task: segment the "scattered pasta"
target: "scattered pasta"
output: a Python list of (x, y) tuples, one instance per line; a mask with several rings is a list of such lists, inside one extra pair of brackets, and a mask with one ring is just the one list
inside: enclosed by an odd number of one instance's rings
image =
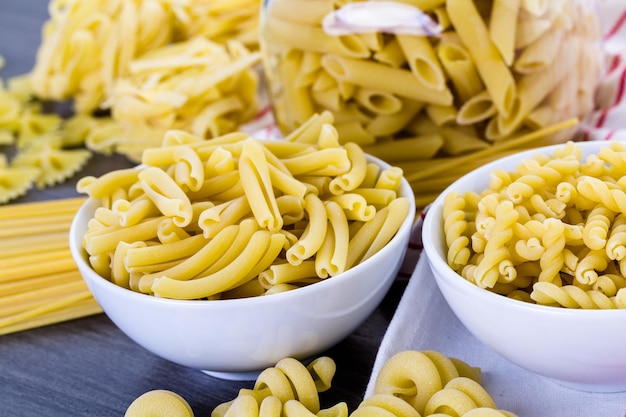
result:
[(598, 309), (626, 308), (626, 257), (623, 240), (626, 200), (622, 187), (625, 167), (626, 149), (621, 142), (606, 142), (597, 154), (588, 155), (583, 161), (580, 146), (571, 141), (549, 154), (539, 153), (523, 161), (511, 172), (500, 170), (492, 172), (490, 187), (480, 193), (469, 192), (464, 194), (452, 191), (445, 196), (443, 212), (448, 264), (466, 279), (485, 289), (514, 298), (538, 304), (571, 308)]
[(63, 182), (80, 170), (91, 156), (91, 152), (83, 149), (69, 149), (69, 144), (64, 141), (60, 131), (63, 122), (60, 116), (43, 112), (41, 103), (31, 102), (32, 92), (27, 78), (22, 76), (9, 79), (6, 87), (0, 81), (0, 144), (15, 149), (10, 160), (7, 154), (0, 154), (0, 204), (4, 204), (25, 194), (34, 187), (41, 189)]
[[(379, 372), (373, 394), (363, 399), (356, 409), (350, 413), (344, 401), (327, 408), (320, 407), (319, 393), (329, 390), (336, 370), (335, 362), (330, 357), (319, 357), (306, 365), (293, 358), (282, 359), (273, 367), (267, 368), (260, 373), (252, 389), (240, 389), (238, 395), (233, 400), (220, 404), (213, 409), (210, 417), (247, 417), (251, 416), (282, 417), (376, 417), (380, 416), (397, 417), (447, 416), (460, 417), (516, 417), (512, 412), (498, 409), (491, 395), (480, 385), (481, 375), (480, 369), (436, 351), (420, 351), (408, 350), (397, 353), (386, 361)], [(175, 407), (181, 410), (175, 416), (194, 416), (191, 410), (187, 415), (184, 399), (168, 391), (157, 390), (141, 395), (131, 405), (126, 417), (146, 417), (159, 414), (150, 414), (151, 410), (157, 410), (159, 406)]]
[[(501, 145), (530, 133), (541, 132), (533, 140), (507, 148), (524, 148), (566, 141), (576, 132), (576, 123), (567, 126), (560, 123), (584, 118), (594, 107), (593, 92), (601, 74), (600, 30), (594, 8), (582, 0), (542, 2), (541, 8), (527, 6), (525, 1), (477, 1), (457, 0), (396, 2), (395, 15), (389, 10), (391, 2), (275, 0), (264, 5), (260, 37), (269, 89), (278, 125), (287, 134), (308, 120), (315, 113), (330, 111), (337, 119), (337, 129), (370, 153), (402, 167), (415, 190), (419, 206), (426, 206), (447, 185), (470, 169), (505, 153)], [(411, 16), (425, 26), (422, 35), (406, 34), (407, 26), (378, 18), (386, 11), (391, 15)], [(431, 189), (422, 189), (427, 180)], [(449, 166), (444, 171), (438, 166), (442, 164)], [(431, 26), (423, 22), (432, 18)]]
[(179, 395), (169, 390), (153, 390), (145, 393), (135, 399), (126, 410), (124, 417), (193, 417), (194, 413), (186, 400)]
[(335, 362), (330, 357), (320, 357), (305, 365), (296, 359), (290, 358), (281, 359), (274, 367), (267, 368), (260, 373), (255, 382), (253, 389), (241, 389), (235, 399), (217, 406), (211, 413), (211, 417), (223, 417), (257, 415), (262, 410), (266, 411), (268, 416), (290, 415), (295, 416), (315, 416), (319, 414), (331, 416), (347, 416), (347, 407), (345, 403), (340, 403), (329, 409), (320, 410), (319, 394), (329, 389), (336, 370)]
[(332, 123), (315, 124), (315, 118), (309, 126), (280, 141), (261, 141), (238, 131), (209, 140), (180, 130), (167, 131), (161, 147), (147, 149), (143, 152), (142, 165), (136, 169), (112, 171), (99, 177), (82, 177), (77, 184), (77, 190), (97, 200), (99, 205), (84, 237), (84, 247), (95, 270), (107, 279), (133, 290), (162, 297), (181, 299), (233, 298), (287, 291), (337, 275), (371, 257), (391, 240), (410, 213), (410, 200), (398, 194), (403, 172), (395, 167), (384, 168), (368, 160), (359, 146), (350, 142), (340, 147), (337, 132)]
[(5, 156), (6, 155), (0, 155), (0, 204), (6, 203), (25, 194), (30, 189), (31, 189), (36, 179), (39, 175), (39, 170), (33, 167), (27, 167), (23, 168), (15, 167), (10, 167)]

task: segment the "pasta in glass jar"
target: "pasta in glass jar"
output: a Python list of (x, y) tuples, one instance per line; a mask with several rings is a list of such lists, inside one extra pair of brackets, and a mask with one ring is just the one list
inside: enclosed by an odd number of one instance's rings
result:
[[(292, 132), (315, 114), (331, 113), (341, 141), (357, 142), (367, 152), (395, 164), (406, 162), (408, 171), (430, 167), (424, 161), (448, 160), (461, 155), (490, 152), (491, 156), (502, 156), (498, 146), (536, 132), (523, 146), (539, 146), (571, 139), (579, 124), (594, 108), (594, 93), (603, 69), (602, 36), (596, 1), (590, 0), (445, 0), (359, 1), (339, 0), (266, 0), (262, 7), (260, 41), (269, 94), (277, 124), (284, 133)], [(522, 148), (516, 141), (505, 146)]]

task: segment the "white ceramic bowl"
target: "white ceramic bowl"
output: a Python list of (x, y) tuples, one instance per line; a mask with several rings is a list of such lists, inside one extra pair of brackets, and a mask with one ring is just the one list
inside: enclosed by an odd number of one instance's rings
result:
[[(480, 288), (464, 279), (447, 265), (442, 222), (442, 202), (446, 193), (455, 190), (463, 193), (471, 190), (481, 191), (488, 187), (489, 173), (496, 169), (513, 170), (518, 163), (539, 151), (550, 153), (562, 144), (516, 154), (493, 162), (471, 172), (454, 183), (438, 197), (427, 213), (423, 227), (423, 242), (425, 251), (439, 288), (453, 311), (472, 334), (485, 344), (505, 358), (521, 367), (575, 389), (596, 392), (613, 392), (626, 391), (626, 310), (584, 310), (542, 306), (511, 299)], [(580, 142), (584, 155), (596, 154), (606, 142)]]
[(415, 212), (414, 195), (407, 181), (403, 179), (400, 194), (411, 201), (410, 215), (405, 219), (395, 237), (381, 250), (366, 261), (335, 277), (288, 292), (254, 298), (207, 301), (176, 300), (160, 298), (131, 291), (114, 284), (94, 272), (81, 245), (81, 239), (98, 203), (90, 199), (80, 208), (72, 224), (70, 232), (70, 248), (80, 271), (95, 298), (109, 318), (131, 339), (153, 353), (170, 361), (189, 367), (199, 369), (220, 377), (235, 379), (253, 379), (258, 371), (273, 365), (284, 357), (304, 359), (312, 357), (331, 347), (346, 337), (365, 321), (386, 295), (399, 269), (407, 247)]

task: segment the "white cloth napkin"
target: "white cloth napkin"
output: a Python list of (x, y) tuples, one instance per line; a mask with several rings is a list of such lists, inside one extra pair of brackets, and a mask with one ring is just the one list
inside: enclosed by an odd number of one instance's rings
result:
[[(576, 391), (529, 372), (510, 363), (472, 336), (455, 316), (438, 290), (424, 252), (421, 256), (421, 221), (418, 220), (403, 270), (404, 274), (412, 276), (379, 349), (365, 396), (372, 395), (376, 377), (382, 365), (394, 354), (404, 350), (437, 350), (449, 356), (456, 357), (483, 370), (483, 385), (492, 396), (499, 408), (511, 411), (521, 417), (626, 417), (626, 393), (592, 393)], [(607, 72), (598, 90), (598, 108), (584, 124), (585, 140), (626, 140), (626, 0), (599, 0), (599, 6), (605, 32), (604, 45), (607, 55)]]
[(376, 376), (386, 360), (396, 353), (405, 350), (435, 350), (449, 356), (458, 358), (473, 366), (481, 367), (483, 375), (482, 384), (494, 399), (498, 408), (510, 411), (521, 417), (621, 417), (626, 416), (626, 393), (587, 393), (564, 387), (552, 381), (529, 372), (512, 364), (484, 345), (467, 331), (448, 306), (439, 291), (427, 261), (425, 252), (419, 260), (379, 349), (365, 397), (372, 395)]

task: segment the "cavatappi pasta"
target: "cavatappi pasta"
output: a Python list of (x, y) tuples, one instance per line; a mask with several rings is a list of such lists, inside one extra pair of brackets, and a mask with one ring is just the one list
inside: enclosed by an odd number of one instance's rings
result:
[(162, 297), (181, 299), (233, 298), (274, 293), (293, 289), (337, 275), (370, 257), (390, 241), (410, 212), (410, 200), (398, 194), (403, 172), (395, 167), (384, 168), (368, 160), (360, 147), (352, 142), (340, 147), (338, 133), (331, 123), (318, 124), (315, 118), (290, 137), (280, 141), (261, 141), (243, 133), (232, 133), (209, 140), (181, 131), (171, 130), (166, 133), (161, 147), (145, 149), (141, 166), (135, 169), (116, 170), (97, 177), (82, 177), (77, 184), (78, 191), (98, 200), (99, 206), (90, 221), (83, 242), (91, 264), (98, 273), (115, 283), (133, 290)]
[[(345, 402), (339, 402), (327, 408), (322, 409), (319, 394), (329, 390), (336, 371), (335, 361), (328, 357), (319, 357), (306, 365), (293, 358), (282, 359), (274, 366), (261, 371), (252, 389), (242, 388), (233, 400), (220, 404), (212, 410), (211, 417), (245, 417), (249, 416), (272, 417), (422, 417), (430, 416), (483, 417), (516, 417), (512, 412), (498, 409), (493, 398), (481, 385), (481, 370), (465, 362), (431, 350), (421, 351), (407, 350), (395, 354), (384, 363), (377, 377), (373, 394), (363, 399), (356, 409), (350, 412)], [(193, 412), (184, 399), (177, 394), (164, 390), (154, 390), (139, 396), (128, 408), (126, 417), (170, 416), (193, 417)], [(176, 414), (154, 414), (164, 409)]]
[[(418, 15), (423, 12), (440, 30), (421, 35), (406, 34), (404, 26), (394, 28), (393, 22), (377, 17), (388, 12), (390, 2), (374, 2), (319, 0), (271, 0), (263, 4), (260, 41), (264, 55), (265, 73), (277, 123), (286, 134), (307, 121), (313, 114), (328, 110), (335, 116), (338, 131), (351, 132), (345, 137), (360, 144), (366, 152), (383, 157), (390, 163), (401, 164), (417, 195), (418, 205), (423, 206), (432, 201), (444, 187), (433, 185), (431, 190), (421, 190), (425, 179), (447, 184), (495, 155), (504, 156), (502, 144), (536, 132), (541, 133), (516, 149), (566, 141), (576, 132), (575, 126), (560, 123), (585, 117), (594, 108), (593, 92), (601, 74), (600, 30), (593, 1), (582, 0), (541, 2), (541, 8), (528, 1), (487, 0), (400, 1), (395, 15), (415, 14), (414, 22), (424, 22)], [(351, 10), (367, 23), (356, 27), (346, 18)], [(437, 166), (441, 163), (454, 166), (443, 177)], [(468, 161), (464, 156), (480, 153)]]
[(623, 190), (626, 148), (621, 142), (606, 142), (597, 154), (588, 155), (583, 161), (580, 147), (573, 142), (569, 142), (548, 155), (541, 152), (523, 161), (511, 172), (500, 170), (492, 172), (490, 187), (480, 193), (470, 192), (463, 194), (453, 191), (445, 195), (443, 214), (448, 264), (463, 277), (481, 287), (506, 296), (542, 305), (589, 309), (605, 309), (626, 308), (626, 255), (624, 235), (626, 196)]

